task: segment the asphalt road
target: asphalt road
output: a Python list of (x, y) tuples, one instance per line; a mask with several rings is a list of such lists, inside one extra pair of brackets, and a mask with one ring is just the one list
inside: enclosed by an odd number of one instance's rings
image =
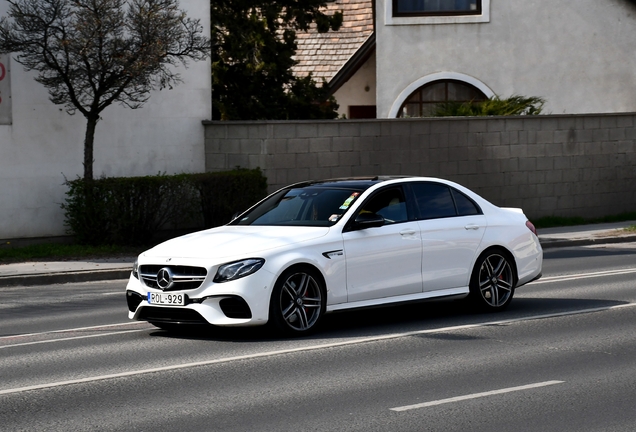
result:
[(280, 339), (262, 329), (217, 330), (187, 335), (168, 334), (145, 323), (127, 322), (122, 281), (0, 289), (0, 431), (71, 431), (75, 430), (174, 431), (636, 431), (636, 243), (618, 245), (547, 250), (543, 279), (518, 290), (510, 308), (501, 314), (475, 314), (461, 302), (447, 301), (330, 315), (317, 335), (300, 339)]

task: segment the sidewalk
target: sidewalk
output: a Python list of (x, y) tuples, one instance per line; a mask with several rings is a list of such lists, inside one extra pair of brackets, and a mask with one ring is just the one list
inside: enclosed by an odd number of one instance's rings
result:
[(62, 283), (96, 281), (122, 279), (128, 279), (136, 257), (129, 257), (93, 259), (83, 261), (37, 261), (18, 263), (0, 264), (0, 287), (23, 285), (38, 285)]
[[(132, 257), (97, 259), (82, 261), (40, 261), (6, 264), (0, 264), (0, 287), (23, 285), (37, 285), (107, 280), (128, 279), (136, 257)], [(626, 232), (622, 229), (632, 225), (636, 225), (636, 221), (615, 223), (587, 225), (569, 227), (542, 229), (538, 230), (540, 241), (544, 249), (560, 247), (627, 242), (636, 242), (636, 232)]]
[(555, 228), (539, 229), (538, 233), (541, 244), (544, 249), (557, 247), (582, 246), (596, 244), (606, 244), (628, 242), (636, 242), (636, 232), (628, 232), (623, 229), (636, 225), (636, 221), (627, 221), (625, 222), (584, 225), (568, 227), (559, 227)]

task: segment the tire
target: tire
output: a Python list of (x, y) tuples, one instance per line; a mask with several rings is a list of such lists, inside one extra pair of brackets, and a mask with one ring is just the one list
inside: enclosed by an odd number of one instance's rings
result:
[(470, 285), (470, 296), (473, 302), (479, 308), (492, 311), (503, 310), (509, 305), (512, 300), (516, 281), (514, 269), (514, 264), (505, 252), (499, 249), (492, 249), (481, 255), (476, 263), (471, 276)]
[(315, 269), (308, 267), (297, 267), (286, 270), (279, 278), (274, 287), (270, 303), (270, 309), (269, 313), (271, 324), (278, 330), (287, 335), (305, 335), (315, 330), (326, 310), (326, 291), (321, 277)]

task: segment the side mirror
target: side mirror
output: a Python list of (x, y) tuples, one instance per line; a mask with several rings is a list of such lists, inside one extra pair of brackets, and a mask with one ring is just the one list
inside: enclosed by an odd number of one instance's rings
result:
[(379, 227), (383, 226), (385, 223), (385, 219), (381, 216), (377, 214), (373, 213), (359, 213), (356, 217), (353, 225), (354, 229), (363, 229)]

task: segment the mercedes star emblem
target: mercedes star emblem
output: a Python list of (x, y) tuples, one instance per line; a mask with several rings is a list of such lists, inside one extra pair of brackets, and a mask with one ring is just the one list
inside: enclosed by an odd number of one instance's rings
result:
[(173, 284), (173, 275), (169, 268), (165, 267), (161, 268), (157, 274), (157, 284), (160, 289), (165, 290), (170, 288)]

